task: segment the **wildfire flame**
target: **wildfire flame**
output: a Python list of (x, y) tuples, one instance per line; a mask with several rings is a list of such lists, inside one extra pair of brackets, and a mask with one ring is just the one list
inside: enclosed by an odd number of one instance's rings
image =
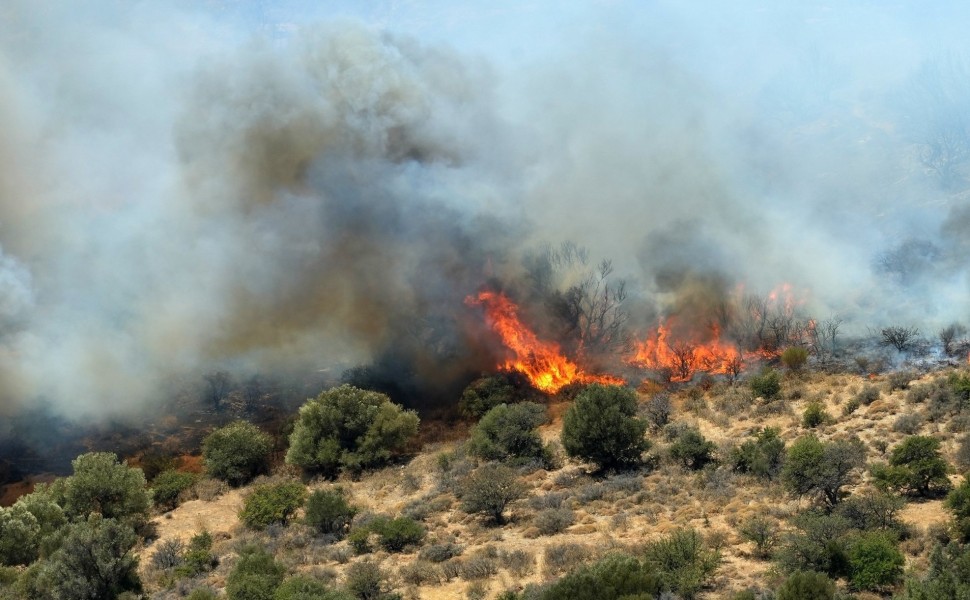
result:
[(670, 372), (672, 381), (689, 381), (698, 370), (709, 373), (738, 375), (743, 363), (743, 352), (733, 344), (721, 341), (719, 327), (713, 326), (710, 331), (710, 339), (705, 342), (682, 340), (671, 341), (669, 325), (662, 322), (641, 342), (636, 342), (633, 354), (628, 360), (631, 364), (647, 369), (666, 370)]
[(466, 304), (483, 306), (490, 326), (500, 337), (513, 356), (504, 362), (501, 368), (520, 372), (528, 378), (534, 387), (546, 393), (555, 393), (565, 386), (572, 383), (591, 383), (622, 384), (623, 380), (609, 376), (588, 374), (581, 370), (579, 366), (565, 357), (556, 343), (539, 340), (533, 331), (523, 324), (518, 317), (518, 306), (503, 294), (491, 291), (482, 291), (475, 297), (470, 296), (466, 298)]

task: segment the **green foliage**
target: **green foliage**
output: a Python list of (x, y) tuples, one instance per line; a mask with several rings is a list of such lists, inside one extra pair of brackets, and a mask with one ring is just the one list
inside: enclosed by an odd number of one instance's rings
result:
[(333, 536), (340, 538), (345, 534), (358, 509), (349, 505), (340, 487), (326, 490), (317, 490), (310, 494), (306, 504), (304, 522), (321, 534)]
[(366, 527), (355, 527), (350, 532), (347, 539), (350, 546), (358, 556), (373, 551), (370, 542), (371, 530)]
[(199, 479), (197, 474), (169, 470), (158, 474), (152, 482), (151, 491), (152, 498), (157, 506), (167, 509), (173, 509), (178, 505), (180, 494), (191, 487)]
[(271, 554), (257, 546), (247, 546), (241, 550), (238, 561), (229, 574), (226, 581), (226, 593), (228, 600), (273, 600), (273, 596), (277, 587), (282, 583), (285, 570), (284, 566), (276, 562)]
[(905, 501), (900, 497), (878, 492), (865, 492), (852, 496), (841, 502), (835, 509), (833, 514), (837, 515), (847, 520), (851, 527), (860, 530), (884, 530), (900, 536), (905, 535), (906, 527), (897, 517), (898, 513), (905, 505)]
[(823, 405), (819, 402), (810, 402), (807, 406), (803, 414), (802, 425), (805, 428), (815, 428), (828, 422), (832, 419), (826, 412)]
[(679, 430), (677, 437), (668, 450), (673, 459), (680, 462), (686, 469), (699, 470), (714, 461), (714, 453), (717, 445), (707, 440), (698, 429), (690, 427)]
[(857, 440), (842, 440), (822, 443), (815, 435), (809, 434), (798, 439), (789, 448), (781, 476), (783, 484), (792, 493), (797, 495), (818, 494), (828, 506), (834, 506), (841, 500), (842, 489), (849, 481), (854, 471), (861, 467), (865, 454)]
[(535, 428), (546, 422), (546, 408), (530, 401), (518, 404), (501, 404), (489, 410), (472, 430), (469, 442), (469, 453), (486, 460), (521, 462), (538, 459), (547, 460), (547, 453)]
[(203, 441), (203, 458), (206, 470), (209, 475), (222, 480), (234, 486), (244, 485), (257, 475), (267, 472), (272, 444), (271, 437), (254, 425), (245, 421), (237, 421), (215, 430)]
[(239, 514), (240, 518), (248, 528), (259, 530), (273, 524), (285, 525), (293, 514), (303, 505), (307, 495), (306, 487), (298, 482), (281, 482), (283, 483), (257, 485), (245, 500), (243, 509)]
[(34, 561), (38, 555), (41, 531), (41, 527), (36, 517), (22, 505), (16, 504), (9, 508), (0, 508), (0, 565), (25, 565)]
[(760, 397), (766, 400), (771, 400), (777, 397), (781, 389), (781, 378), (778, 372), (773, 369), (768, 368), (763, 370), (757, 375), (752, 377), (748, 383), (755, 397)]
[(561, 441), (567, 454), (595, 463), (601, 469), (622, 469), (640, 465), (643, 453), (650, 448), (644, 436), (648, 424), (636, 417), (637, 401), (634, 391), (626, 387), (592, 384), (579, 394), (564, 416), (561, 437)]
[(970, 598), (970, 546), (951, 543), (944, 548), (938, 544), (931, 553), (929, 570), (913, 576), (906, 580), (902, 594), (895, 596), (903, 600), (965, 600)]
[(957, 529), (962, 535), (965, 542), (970, 540), (970, 477), (965, 476), (960, 485), (950, 491), (944, 502), (944, 506), (954, 513)]
[(797, 571), (789, 576), (779, 588), (776, 595), (776, 600), (834, 600), (836, 592), (836, 587), (834, 582), (824, 574), (810, 571)]
[(939, 451), (940, 441), (933, 437), (916, 435), (908, 437), (900, 444), (894, 448), (890, 457), (889, 465), (874, 465), (871, 472), (879, 483), (891, 489), (918, 496), (929, 496), (949, 490), (951, 486), (948, 476), (949, 466)]
[(826, 573), (832, 577), (837, 577), (848, 573), (848, 535), (852, 530), (851, 522), (839, 515), (825, 513), (813, 510), (796, 515), (790, 522), (794, 528), (784, 535), (784, 543), (776, 554), (781, 568), (789, 572), (802, 571), (813, 571)]
[(424, 538), (426, 534), (425, 528), (419, 523), (407, 517), (400, 517), (389, 520), (376, 521), (370, 529), (379, 536), (379, 544), (386, 552), (400, 552), (410, 546), (418, 545)]
[(61, 547), (46, 562), (40, 563), (29, 597), (52, 598), (67, 600), (112, 599), (127, 591), (140, 592), (141, 584), (136, 571), (138, 561), (132, 550), (138, 539), (131, 526), (113, 518), (103, 518), (97, 514), (93, 514), (85, 520), (69, 525)]
[(458, 407), (462, 414), (469, 418), (478, 419), (494, 408), (502, 404), (513, 404), (516, 400), (516, 390), (504, 376), (494, 375), (477, 379), (467, 386), (463, 392)]
[(347, 592), (330, 589), (322, 582), (314, 578), (302, 575), (288, 577), (276, 590), (273, 596), (273, 600), (353, 600), (354, 596)]
[(730, 460), (735, 471), (752, 474), (760, 478), (770, 480), (776, 478), (781, 472), (785, 456), (785, 442), (780, 438), (778, 429), (767, 427), (752, 434), (753, 439), (746, 441), (732, 451)]
[(387, 574), (374, 562), (364, 560), (352, 564), (347, 568), (345, 587), (357, 600), (382, 600), (391, 597)]
[(405, 411), (383, 394), (344, 385), (319, 394), (317, 398), (309, 400), (300, 409), (298, 418), (290, 438), (290, 447), (285, 461), (300, 467), (309, 473), (315, 473), (334, 478), (341, 469), (356, 473), (368, 468), (382, 466), (403, 449), (408, 440), (416, 434), (419, 422), (418, 416), (412, 411)]
[(850, 572), (849, 579), (855, 589), (874, 591), (890, 587), (901, 579), (905, 561), (894, 540), (884, 532), (864, 532), (848, 547), (848, 555)]
[(804, 367), (807, 362), (808, 356), (808, 352), (806, 348), (795, 346), (784, 349), (781, 355), (781, 361), (784, 366), (790, 370), (795, 371), (799, 371)]
[(218, 594), (209, 587), (201, 587), (193, 590), (186, 598), (186, 600), (218, 600)]
[(948, 379), (948, 383), (955, 396), (965, 405), (970, 398), (970, 374), (964, 373), (958, 374), (953, 372)]
[(744, 521), (738, 529), (739, 532), (743, 538), (755, 544), (755, 555), (760, 558), (769, 558), (779, 539), (779, 528), (777, 522), (760, 515), (754, 515)]
[(213, 540), (211, 535), (208, 531), (204, 530), (192, 537), (187, 548), (181, 557), (182, 562), (176, 569), (176, 574), (181, 577), (193, 577), (212, 570), (218, 564), (218, 560), (211, 552)]
[(485, 514), (498, 524), (504, 524), (504, 511), (510, 503), (522, 497), (528, 488), (518, 480), (514, 471), (505, 465), (499, 464), (488, 464), (480, 467), (465, 479), (461, 488), (462, 510), (471, 513), (478, 513)]
[(644, 551), (646, 564), (660, 577), (664, 588), (686, 599), (693, 598), (718, 567), (721, 559), (718, 552), (707, 548), (701, 535), (695, 529), (680, 529), (667, 536), (647, 545)]
[(614, 554), (588, 566), (580, 567), (538, 593), (537, 600), (558, 600), (567, 598), (571, 600), (617, 600), (637, 597), (642, 594), (650, 598), (658, 596), (662, 590), (661, 580), (645, 562), (626, 555)]
[(69, 517), (85, 518), (89, 513), (97, 513), (108, 519), (122, 518), (145, 519), (150, 505), (150, 498), (146, 488), (146, 483), (142, 470), (128, 467), (126, 463), (119, 463), (116, 455), (112, 453), (99, 453), (93, 452), (80, 455), (72, 461), (73, 475), (67, 478), (65, 483), (63, 508)]

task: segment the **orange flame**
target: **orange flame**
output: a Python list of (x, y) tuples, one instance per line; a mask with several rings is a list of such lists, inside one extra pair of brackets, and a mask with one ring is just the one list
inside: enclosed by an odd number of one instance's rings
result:
[(742, 352), (733, 344), (720, 341), (720, 329), (716, 325), (711, 328), (710, 340), (703, 342), (680, 340), (670, 341), (670, 329), (663, 322), (641, 342), (636, 342), (633, 354), (628, 360), (631, 364), (648, 369), (662, 369), (670, 371), (672, 381), (689, 381), (697, 371), (719, 374), (730, 374), (737, 375), (743, 362)]
[(528, 378), (534, 387), (546, 393), (555, 393), (565, 386), (572, 383), (591, 383), (622, 384), (623, 380), (615, 377), (586, 374), (578, 365), (563, 356), (558, 345), (552, 342), (545, 342), (538, 339), (534, 332), (524, 325), (518, 318), (518, 308), (505, 294), (489, 291), (482, 291), (476, 297), (468, 296), (465, 302), (470, 305), (483, 305), (490, 325), (515, 357), (506, 360), (501, 368), (520, 372)]

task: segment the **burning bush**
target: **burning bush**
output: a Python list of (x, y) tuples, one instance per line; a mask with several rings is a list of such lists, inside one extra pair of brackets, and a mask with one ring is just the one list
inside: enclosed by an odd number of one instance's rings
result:
[(634, 391), (626, 387), (592, 384), (576, 397), (575, 403), (564, 414), (561, 438), (564, 449), (569, 456), (580, 458), (594, 463), (602, 470), (617, 468), (622, 469), (640, 465), (643, 455), (649, 448), (649, 443), (644, 437), (648, 424), (637, 417), (637, 400)]
[(394, 455), (402, 451), (405, 445), (417, 432), (419, 421), (417, 414), (391, 402), (386, 395), (345, 385), (322, 393), (302, 406), (290, 440), (290, 448), (286, 456), (286, 463), (297, 465), (309, 473), (318, 473), (328, 477), (335, 477), (341, 469), (357, 472), (386, 464)]

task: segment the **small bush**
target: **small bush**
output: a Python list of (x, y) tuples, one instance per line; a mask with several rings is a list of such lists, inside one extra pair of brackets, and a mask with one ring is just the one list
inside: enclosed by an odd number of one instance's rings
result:
[(970, 434), (965, 434), (959, 440), (955, 458), (957, 464), (960, 469), (964, 471), (970, 470)]
[(866, 385), (861, 389), (859, 393), (854, 396), (854, 399), (858, 401), (858, 404), (868, 406), (880, 398), (880, 391), (877, 387), (870, 385)]
[(591, 548), (585, 545), (568, 542), (567, 543), (547, 545), (544, 551), (544, 576), (548, 578), (562, 574), (580, 565), (595, 559), (595, 554)]
[(176, 569), (176, 574), (181, 577), (193, 577), (212, 570), (218, 565), (218, 560), (211, 552), (213, 540), (209, 532), (204, 530), (192, 537), (181, 558), (181, 563)]
[(444, 542), (429, 545), (421, 549), (419, 553), (419, 558), (424, 561), (435, 563), (441, 563), (461, 555), (463, 551), (463, 547), (453, 542)]
[(415, 412), (405, 410), (385, 395), (345, 385), (320, 393), (317, 398), (309, 400), (300, 408), (299, 415), (289, 440), (290, 445), (285, 462), (301, 467), (305, 472), (334, 477), (343, 469), (353, 473), (387, 464), (394, 456), (402, 452), (408, 441), (418, 432), (419, 419)]
[(680, 432), (677, 438), (669, 449), (671, 457), (682, 464), (686, 469), (699, 470), (715, 460), (713, 454), (716, 449), (716, 445), (705, 438), (697, 428), (686, 428)]
[(509, 571), (515, 577), (522, 578), (532, 574), (535, 569), (535, 556), (533, 553), (523, 550), (500, 551), (499, 558), (501, 566)]
[(182, 564), (183, 560), (182, 552), (184, 548), (181, 541), (178, 537), (158, 543), (151, 560), (151, 565), (156, 568), (161, 570), (172, 569)]
[(616, 554), (607, 557), (595, 563), (572, 572), (543, 590), (535, 597), (539, 600), (619, 600), (623, 598), (635, 599), (659, 597), (664, 588), (660, 577), (653, 571), (649, 565), (631, 556)]
[(743, 538), (755, 544), (755, 556), (764, 559), (769, 558), (779, 539), (779, 528), (776, 522), (760, 515), (756, 515), (747, 519), (739, 528), (739, 532)]
[(372, 530), (379, 535), (379, 545), (387, 552), (401, 552), (407, 547), (419, 544), (425, 536), (426, 532), (421, 524), (411, 519), (404, 517), (400, 517), (389, 521), (376, 523)]
[(910, 371), (897, 371), (890, 374), (887, 379), (888, 388), (890, 392), (897, 390), (908, 390), (912, 381), (918, 378), (916, 374)]
[(776, 478), (781, 472), (785, 456), (785, 442), (780, 437), (778, 428), (767, 428), (754, 432), (749, 440), (743, 443), (731, 452), (730, 461), (735, 471), (754, 475), (760, 478), (770, 480)]
[(665, 392), (658, 392), (650, 397), (650, 398), (644, 405), (642, 409), (643, 414), (654, 428), (661, 429), (669, 423), (672, 412), (672, 402), (669, 394)]
[(893, 424), (892, 431), (903, 433), (909, 435), (913, 435), (917, 433), (922, 423), (922, 419), (919, 414), (912, 413), (908, 413), (899, 416)]
[(824, 574), (810, 571), (797, 571), (788, 577), (779, 588), (775, 600), (834, 600), (836, 593), (836, 587), (834, 582)]
[(226, 595), (231, 600), (272, 600), (274, 593), (283, 580), (285, 568), (274, 560), (273, 556), (263, 549), (256, 546), (247, 546), (241, 550), (239, 560), (229, 574), (226, 580)]
[(207, 473), (213, 477), (223, 480), (233, 486), (243, 485), (258, 475), (268, 471), (270, 453), (272, 449), (272, 439), (253, 424), (243, 421), (237, 421), (214, 431), (203, 441), (203, 459)]
[(644, 436), (648, 424), (636, 417), (637, 401), (635, 393), (630, 388), (592, 384), (579, 394), (564, 416), (561, 437), (562, 445), (568, 455), (595, 463), (601, 470), (629, 468), (640, 464), (644, 452), (650, 448)]
[(154, 503), (158, 506), (168, 510), (173, 509), (177, 506), (181, 495), (195, 484), (199, 475), (171, 470), (158, 474), (152, 482), (151, 492)]
[(434, 564), (423, 560), (419, 560), (409, 564), (401, 566), (398, 571), (400, 577), (406, 584), (418, 586), (441, 583), (443, 576), (440, 569)]
[(346, 592), (331, 589), (323, 582), (305, 575), (297, 575), (285, 579), (272, 596), (272, 600), (353, 600), (353, 596)]
[(536, 431), (537, 427), (546, 421), (546, 408), (531, 401), (513, 405), (501, 404), (489, 410), (472, 430), (469, 442), (469, 453), (485, 460), (509, 461), (519, 463), (532, 460), (544, 461), (548, 458), (541, 439)]
[(808, 358), (808, 353), (807, 349), (801, 347), (793, 346), (784, 350), (781, 355), (781, 363), (787, 368), (792, 371), (799, 371), (806, 365)]
[(469, 513), (483, 513), (499, 524), (504, 524), (504, 511), (510, 503), (524, 496), (527, 489), (525, 485), (519, 481), (514, 472), (509, 468), (501, 464), (489, 464), (481, 467), (464, 480), (461, 493), (462, 509)]
[(372, 551), (370, 540), (372, 533), (369, 528), (363, 527), (352, 528), (347, 538), (348, 543), (357, 555), (367, 554)]
[(348, 591), (359, 600), (379, 600), (387, 596), (391, 590), (388, 581), (388, 576), (376, 562), (365, 560), (351, 564), (347, 569), (345, 586)]
[(532, 521), (541, 535), (554, 535), (562, 532), (575, 522), (575, 515), (571, 510), (560, 508), (544, 509), (537, 513)]
[(823, 405), (818, 402), (813, 402), (808, 404), (803, 414), (802, 425), (805, 428), (815, 428), (829, 422), (831, 418), (826, 412)]
[(307, 500), (304, 522), (320, 534), (333, 536), (339, 539), (344, 536), (358, 510), (349, 505), (340, 487), (326, 490), (317, 490), (310, 494)]
[(842, 409), (843, 416), (849, 416), (861, 407), (861, 403), (857, 397), (853, 397), (847, 401), (843, 406), (843, 411)]
[(750, 379), (749, 385), (753, 393), (756, 397), (760, 397), (766, 400), (771, 400), (777, 397), (781, 390), (781, 378), (776, 370), (768, 368)]
[(849, 483), (856, 469), (862, 466), (865, 454), (858, 440), (822, 442), (811, 433), (795, 441), (789, 449), (781, 475), (785, 487), (794, 495), (819, 494), (828, 506), (835, 506), (841, 500), (843, 487)]
[(460, 412), (468, 418), (479, 419), (489, 411), (502, 404), (513, 404), (517, 399), (517, 393), (515, 387), (511, 385), (507, 378), (500, 375), (495, 375), (478, 379), (469, 384), (463, 392), (458, 405)]
[(461, 568), (460, 577), (465, 580), (468, 581), (485, 580), (498, 574), (498, 562), (495, 557), (486, 552), (478, 552), (460, 562)]
[(298, 482), (286, 482), (275, 484), (265, 484), (256, 486), (245, 500), (243, 509), (239, 514), (240, 518), (248, 528), (260, 530), (274, 524), (285, 525), (296, 511), (302, 507), (307, 495), (306, 487)]
[(685, 598), (693, 598), (720, 564), (720, 556), (718, 552), (707, 548), (700, 534), (692, 529), (682, 529), (647, 545), (644, 552), (646, 561), (660, 577), (665, 587)]
[(218, 594), (212, 589), (208, 587), (202, 587), (196, 588), (186, 597), (186, 600), (218, 600)]
[(902, 577), (905, 560), (892, 539), (882, 532), (865, 532), (849, 547), (848, 554), (850, 570), (850, 581), (855, 589), (874, 591), (890, 587), (897, 583)]

